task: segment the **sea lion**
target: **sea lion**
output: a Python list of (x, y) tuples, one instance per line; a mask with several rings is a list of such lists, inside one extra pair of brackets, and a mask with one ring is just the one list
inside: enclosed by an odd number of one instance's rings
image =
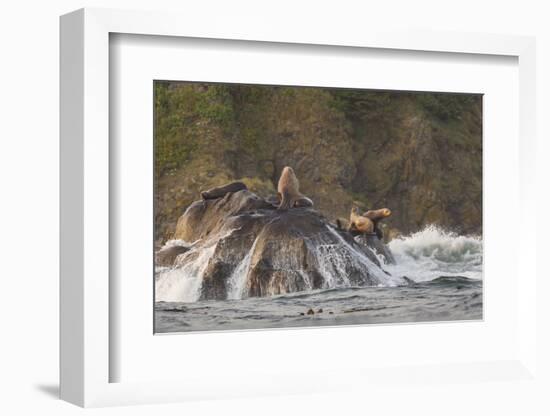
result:
[(278, 189), (277, 189), (281, 199), (278, 209), (281, 210), (287, 210), (291, 208), (313, 206), (313, 201), (299, 192), (299, 182), (292, 168), (287, 166), (282, 171), (278, 184)]
[(224, 197), (227, 193), (232, 192), (237, 192), (241, 190), (246, 190), (247, 186), (241, 182), (234, 182), (218, 187), (213, 188), (206, 191), (201, 191), (201, 196), (204, 200), (215, 199)]
[(350, 213), (349, 227), (349, 231), (353, 233), (355, 231), (363, 234), (368, 233), (373, 233), (374, 229), (374, 225), (373, 221), (369, 218), (359, 214), (359, 209), (355, 206), (353, 206)]
[[(310, 198), (303, 196), (303, 197), (298, 199), (294, 202), (293, 207), (294, 208), (312, 207), (314, 204), (312, 200)], [(272, 195), (266, 198), (265, 197), (266, 203), (267, 202), (275, 207), (279, 207), (279, 206), (281, 202), (281, 198), (279, 194), (277, 195)]]
[(369, 210), (363, 213), (363, 216), (369, 218), (373, 222), (374, 226), (374, 231), (380, 240), (384, 239), (383, 238), (383, 232), (379, 226), (379, 222), (383, 219), (389, 217), (392, 213), (390, 209), (386, 208), (374, 210)]

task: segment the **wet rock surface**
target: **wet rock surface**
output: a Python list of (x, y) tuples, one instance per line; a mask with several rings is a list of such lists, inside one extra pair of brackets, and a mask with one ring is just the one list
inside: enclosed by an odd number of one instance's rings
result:
[(287, 211), (279, 211), (269, 202), (246, 189), (236, 192), (231, 192), (220, 198), (197, 201), (191, 204), (178, 221), (174, 238), (193, 244), (189, 250), (174, 256), (163, 255), (162, 258), (173, 258), (174, 262), (170, 271), (157, 277), (156, 298), (162, 301), (192, 301), (208, 299), (220, 300), (270, 296), (309, 290), (345, 287), (391, 285), (406, 284), (403, 279), (391, 276), (384, 270), (371, 246), (380, 254), (383, 248), (390, 258), (389, 249), (381, 242), (369, 237), (358, 243), (350, 233), (335, 228), (321, 213), (310, 207), (294, 208)]
[(168, 267), (173, 266), (178, 255), (182, 254), (188, 251), (189, 247), (184, 246), (180, 245), (172, 245), (174, 246), (164, 247), (156, 253), (155, 260), (155, 264), (158, 266)]
[(362, 235), (359, 235), (354, 238), (359, 243), (370, 248), (370, 249), (375, 250), (377, 254), (383, 257), (385, 263), (390, 264), (396, 264), (396, 261), (391, 251), (387, 245), (381, 240), (380, 240), (376, 234), (366, 234)]

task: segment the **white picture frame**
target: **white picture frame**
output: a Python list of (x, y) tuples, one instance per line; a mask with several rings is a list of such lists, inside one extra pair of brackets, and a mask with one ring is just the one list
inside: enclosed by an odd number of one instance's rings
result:
[[(195, 378), (172, 381), (112, 382), (111, 365), (120, 358), (110, 347), (110, 311), (114, 308), (109, 279), (112, 265), (109, 249), (110, 190), (109, 125), (109, 34), (125, 34), (161, 36), (291, 44), (435, 52), (444, 54), (501, 55), (518, 58), (519, 71), (519, 191), (520, 227), (523, 231), (518, 237), (517, 268), (523, 271), (517, 294), (517, 349), (507, 358), (493, 361), (481, 360), (465, 363), (445, 362), (438, 366), (419, 362), (413, 378), (417, 380), (434, 380), (435, 374), (443, 379), (479, 382), (487, 377), (521, 381), (536, 376), (536, 271), (535, 266), (536, 216), (525, 215), (536, 198), (532, 178), (535, 174), (535, 40), (529, 37), (479, 34), (353, 30), (330, 33), (314, 27), (306, 33), (298, 27), (280, 27), (275, 24), (258, 26), (244, 19), (238, 24), (221, 20), (205, 27), (200, 20), (186, 19), (176, 14), (98, 9), (83, 9), (61, 17), (61, 312), (61, 390), (61, 398), (81, 406), (97, 406), (190, 400), (199, 398), (234, 397), (288, 393), (294, 394), (337, 390), (365, 386), (396, 375), (402, 380), (407, 378), (406, 371), (388, 367), (369, 369), (368, 375), (354, 368), (331, 369), (324, 382), (312, 382), (313, 374), (272, 373), (262, 379), (241, 381), (231, 388), (221, 389), (222, 384), (230, 384), (231, 377), (220, 377), (220, 383), (213, 387), (209, 380)], [(281, 336), (279, 331), (270, 331), (271, 340)]]

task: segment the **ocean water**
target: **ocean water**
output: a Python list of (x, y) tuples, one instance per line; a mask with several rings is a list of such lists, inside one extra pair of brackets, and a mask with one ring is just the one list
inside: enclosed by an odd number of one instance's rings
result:
[[(155, 332), (159, 333), (295, 327), (305, 327), (368, 324), (465, 320), (482, 320), (483, 301), (482, 290), (482, 241), (480, 237), (455, 235), (430, 225), (418, 233), (391, 241), (389, 245), (396, 259), (396, 265), (384, 264), (383, 268), (394, 276), (407, 278), (408, 285), (395, 286), (390, 279), (387, 284), (374, 287), (336, 287), (261, 298), (239, 298), (234, 292), (229, 300), (155, 302)], [(193, 272), (179, 278), (179, 285), (170, 286), (170, 290), (197, 289), (197, 276), (204, 259), (193, 263)], [(173, 282), (178, 276), (167, 274), (165, 280)], [(157, 275), (157, 288), (160, 274), (167, 272), (161, 269)]]

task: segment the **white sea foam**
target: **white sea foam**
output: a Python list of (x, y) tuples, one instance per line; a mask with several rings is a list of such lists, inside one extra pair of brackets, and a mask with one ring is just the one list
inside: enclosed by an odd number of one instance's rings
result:
[(462, 276), (474, 279), (482, 279), (483, 245), (481, 236), (463, 236), (448, 232), (434, 225), (430, 225), (420, 231), (405, 237), (401, 237), (393, 240), (388, 244), (398, 264), (385, 266), (389, 272), (396, 276), (405, 276), (417, 282), (428, 281), (441, 276)]
[[(462, 276), (475, 279), (482, 279), (482, 238), (475, 236), (462, 236), (431, 226), (409, 236), (398, 238), (388, 244), (396, 260), (396, 265), (387, 264), (383, 266), (391, 275), (387, 274), (364, 253), (349, 243), (332, 228), (327, 226), (330, 236), (319, 237), (327, 241), (317, 241), (310, 245), (319, 271), (324, 279), (324, 289), (353, 286), (348, 274), (350, 269), (363, 271), (365, 276), (370, 276), (377, 286), (396, 286), (404, 283), (403, 275), (417, 282), (429, 281), (441, 276)], [(200, 299), (204, 273), (215, 251), (217, 244), (206, 245), (191, 245), (181, 240), (173, 240), (169, 244), (191, 247), (189, 251), (180, 255), (176, 267), (159, 269), (155, 280), (157, 301), (194, 302)], [(234, 270), (228, 280), (228, 299), (245, 299), (245, 291), (250, 268), (257, 241), (256, 239), (250, 249)], [(311, 290), (312, 284), (306, 271), (299, 270), (294, 254), (290, 253), (280, 253), (279, 262), (273, 266), (279, 269), (297, 270), (303, 276), (307, 287)], [(230, 229), (219, 241), (232, 233)]]
[(216, 248), (216, 243), (209, 247), (198, 250), (191, 250), (183, 254), (181, 261), (182, 265), (171, 269), (162, 271), (158, 274), (155, 282), (156, 286), (155, 295), (156, 301), (177, 302), (194, 302), (200, 299), (202, 285), (203, 275)]
[(204, 273), (209, 264), (211, 259), (215, 252), (218, 242), (231, 235), (236, 229), (227, 229), (219, 238), (216, 243), (208, 242), (201, 244), (201, 239), (191, 243), (181, 240), (169, 240), (164, 247), (170, 246), (181, 245), (191, 249), (187, 252), (179, 255), (176, 260), (176, 266), (169, 269), (156, 269), (155, 288), (155, 297), (156, 301), (174, 302), (194, 302), (200, 299)]
[(364, 253), (348, 243), (338, 232), (327, 226), (330, 234), (337, 238), (338, 244), (319, 245), (314, 250), (318, 261), (320, 265), (321, 273), (325, 280), (327, 288), (342, 287), (349, 287), (351, 284), (347, 275), (347, 265), (352, 264), (355, 269), (363, 270), (365, 275), (368, 275), (376, 280), (378, 285), (385, 286), (394, 286), (404, 283), (400, 276), (389, 276)]
[(233, 271), (228, 281), (228, 288), (227, 299), (232, 299), (236, 300), (244, 298), (248, 274), (250, 267), (251, 261), (258, 239), (256, 238), (250, 249), (246, 255), (243, 259)]
[(180, 246), (188, 248), (192, 247), (200, 241), (201, 240), (198, 240), (192, 243), (190, 243), (184, 240), (180, 239), (173, 239), (169, 240), (164, 244), (163, 249), (172, 247), (176, 246)]

